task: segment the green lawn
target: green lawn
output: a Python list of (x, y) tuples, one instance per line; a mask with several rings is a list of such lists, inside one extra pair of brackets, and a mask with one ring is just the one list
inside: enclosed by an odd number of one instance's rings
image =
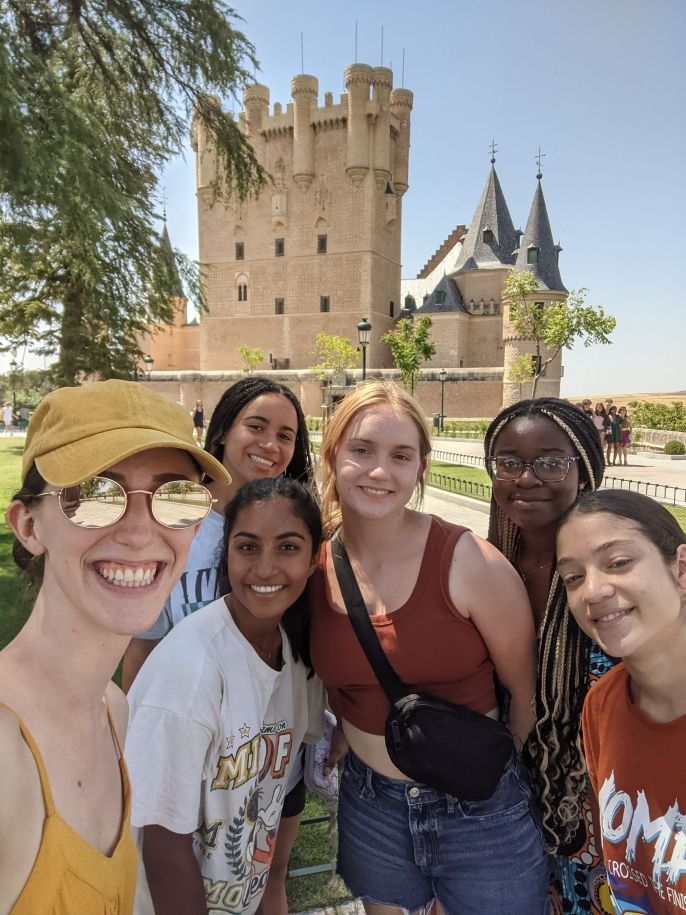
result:
[(0, 532), (0, 609), (0, 649), (10, 641), (23, 624), (31, 608), (32, 596), (23, 576), (16, 567), (11, 556), (13, 538), (8, 526), (4, 520), (4, 512), (20, 484), (21, 458), (25, 439), (8, 437), (0, 439)]

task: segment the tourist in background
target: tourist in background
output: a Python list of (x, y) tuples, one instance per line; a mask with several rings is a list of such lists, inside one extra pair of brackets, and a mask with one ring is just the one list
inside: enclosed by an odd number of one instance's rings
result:
[(583, 711), (583, 744), (591, 782), (599, 801), (601, 830), (596, 839), (602, 846), (616, 912), (683, 913), (686, 888), (683, 821), (686, 810), (686, 784), (682, 760), (686, 739), (686, 535), (669, 511), (648, 497), (630, 491), (606, 490), (583, 495), (561, 525), (557, 539), (558, 568), (574, 618), (584, 632), (610, 655), (623, 659), (587, 696)]
[(12, 556), (38, 590), (27, 624), (0, 654), (0, 912), (18, 915), (132, 914), (137, 858), (129, 827), (130, 792), (127, 771), (120, 752), (126, 728), (127, 703), (112, 677), (130, 637), (151, 624), (184, 566), (194, 533), (211, 506), (210, 494), (200, 482), (202, 472), (220, 481), (228, 477), (222, 465), (195, 445), (191, 421), (183, 408), (137, 383), (113, 380), (53, 391), (39, 404), (29, 425), (22, 465), (22, 486), (5, 513), (15, 538)]
[(621, 437), (621, 421), (618, 416), (616, 406), (612, 405), (607, 411), (604, 421), (604, 427), (606, 438), (606, 465), (617, 464), (619, 457), (619, 449)]
[[(395, 385), (370, 382), (349, 393), (337, 407), (322, 440), (323, 510), (329, 533), (341, 537), (379, 640), (398, 676), (413, 687), (465, 705), (487, 716), (498, 717), (493, 671), (512, 693), (508, 722), (516, 741), (525, 742), (532, 723), (535, 641), (531, 612), (522, 584), (497, 550), (467, 530), (407, 507), (413, 496), (421, 495), (431, 445), (422, 412), (415, 400)], [(368, 914), (417, 911), (437, 901), (438, 912), (482, 912), (491, 915), (538, 915), (546, 912), (547, 862), (538, 828), (531, 813), (529, 780), (516, 755), (511, 757), (490, 800), (461, 800), (410, 779), (391, 762), (383, 736), (390, 705), (352, 628), (333, 565), (330, 542), (324, 545), (312, 584), (312, 660), (323, 680), (349, 748), (340, 790), (338, 868), (352, 895), (361, 898)]]
[(553, 397), (522, 401), (502, 410), (489, 426), (485, 439), (485, 457), (493, 488), (488, 538), (516, 568), (530, 598), (539, 644), (536, 725), (525, 750), (541, 810), (545, 841), (554, 854), (551, 894), (555, 915), (606, 915), (610, 910), (606, 878), (596, 838), (599, 829), (580, 747), (581, 709), (590, 686), (614, 664), (569, 618), (565, 589), (555, 572), (555, 534), (559, 520), (583, 492), (595, 490), (602, 481), (604, 465), (602, 449), (595, 426), (588, 416), (567, 402)]
[(197, 400), (195, 406), (193, 413), (193, 417), (194, 433), (198, 444), (202, 446), (205, 426), (204, 412), (203, 405), (201, 400)]
[(620, 424), (619, 459), (619, 463), (628, 464), (628, 453), (631, 442), (631, 434), (632, 428), (627, 408), (622, 406), (618, 410), (618, 416)]
[(606, 441), (605, 426), (606, 411), (603, 402), (598, 402), (595, 407), (592, 418), (594, 425), (598, 432), (601, 448), (604, 452)]

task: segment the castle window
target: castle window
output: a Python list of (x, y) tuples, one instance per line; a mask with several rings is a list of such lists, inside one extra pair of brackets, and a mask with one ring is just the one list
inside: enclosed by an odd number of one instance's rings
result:
[(320, 312), (325, 313), (330, 313), (330, 296), (320, 296)]
[(545, 306), (545, 302), (534, 302), (534, 310), (537, 316), (540, 316)]
[(489, 245), (493, 243), (494, 237), (493, 231), (489, 229), (485, 229), (483, 232), (483, 242)]
[(538, 247), (532, 246), (527, 249), (527, 264), (537, 264), (539, 251)]
[(285, 305), (284, 298), (275, 298), (275, 315), (284, 315)]
[(284, 238), (275, 238), (275, 256), (284, 256), (285, 252), (285, 242)]
[(394, 317), (394, 303), (391, 299), (389, 307), (389, 315), (391, 318)]
[(322, 254), (327, 253), (327, 234), (321, 234), (317, 236), (317, 253)]
[(248, 288), (247, 284), (238, 284), (238, 301), (248, 301)]
[(435, 296), (435, 304), (443, 304), (445, 301), (445, 290), (437, 290)]
[(244, 242), (235, 242), (235, 260), (244, 260)]

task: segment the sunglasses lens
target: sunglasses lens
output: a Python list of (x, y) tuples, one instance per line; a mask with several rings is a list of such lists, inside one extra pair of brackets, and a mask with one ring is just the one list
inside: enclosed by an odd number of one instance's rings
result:
[(124, 513), (126, 505), (126, 495), (121, 486), (114, 481), (102, 477), (94, 476), (83, 481), (77, 485), (64, 488), (60, 496), (60, 506), (66, 517), (78, 526), (86, 528), (97, 528), (109, 526), (119, 520)]
[(166, 483), (159, 487), (154, 494), (152, 500), (152, 509), (155, 519), (160, 523), (169, 528), (186, 528), (197, 524), (205, 518), (211, 507), (211, 496), (208, 490), (201, 484), (183, 480)]

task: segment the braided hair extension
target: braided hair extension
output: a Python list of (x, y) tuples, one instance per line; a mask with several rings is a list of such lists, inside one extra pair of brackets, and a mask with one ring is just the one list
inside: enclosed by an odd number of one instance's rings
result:
[[(581, 811), (579, 799), (586, 786), (586, 770), (581, 748), (580, 727), (582, 706), (588, 687), (589, 662), (591, 641), (578, 627), (569, 613), (564, 585), (555, 571), (552, 579), (540, 636), (536, 704), (536, 723), (525, 750), (542, 813), (543, 828), (551, 851), (556, 851), (562, 845), (570, 842), (579, 827)], [(498, 435), (510, 421), (520, 417), (543, 416), (553, 422), (566, 434), (579, 458), (579, 478), (582, 491), (594, 491), (601, 485), (604, 469), (604, 457), (598, 433), (591, 419), (582, 411), (568, 402), (557, 398), (540, 398), (521, 401), (503, 409), (489, 426), (484, 440), (487, 470), (492, 477), (490, 460), (494, 455)], [(520, 547), (521, 531), (491, 497), (488, 539), (515, 565)]]

